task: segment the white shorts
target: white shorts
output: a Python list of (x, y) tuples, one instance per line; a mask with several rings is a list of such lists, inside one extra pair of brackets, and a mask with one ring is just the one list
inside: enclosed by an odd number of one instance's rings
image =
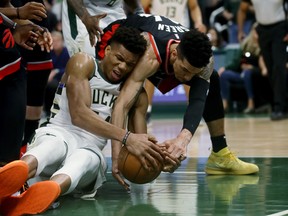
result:
[[(95, 149), (86, 148), (85, 146), (89, 146), (88, 140), (69, 132), (63, 128), (51, 126), (49, 127), (43, 127), (36, 130), (36, 133), (32, 140), (32, 142), (28, 144), (28, 149), (25, 155), (32, 155), (38, 160), (38, 165), (36, 175), (40, 175), (50, 177), (60, 174), (67, 174), (71, 179), (71, 185), (67, 193), (76, 192), (80, 192), (82, 195), (94, 193), (106, 180), (105, 174), (107, 169), (107, 166), (105, 158), (100, 149), (96, 152)], [(84, 190), (87, 186), (93, 184), (95, 185), (88, 191)], [(93, 146), (97, 145), (97, 143), (93, 142)]]
[(65, 43), (66, 47), (67, 47), (70, 57), (79, 52), (85, 52), (95, 57), (95, 48), (90, 45), (89, 35), (85, 26), (79, 18), (79, 17), (75, 15), (69, 19), (68, 13), (67, 2), (66, 0), (63, 0), (62, 9), (62, 30)]
[[(95, 57), (95, 48), (90, 45), (89, 35), (85, 26), (79, 18), (75, 13), (70, 13), (68, 17), (68, 11), (67, 0), (63, 0), (62, 7), (62, 28), (64, 40), (68, 50), (70, 56), (71, 56), (80, 51), (85, 52)], [(99, 27), (103, 29), (112, 22), (117, 20), (127, 18), (123, 9), (123, 0), (115, 0), (113, 5), (109, 6), (107, 5), (113, 1), (108, 1), (102, 0), (104, 1), (90, 1), (84, 2), (87, 10), (91, 16), (107, 13), (107, 16), (99, 20)], [(97, 39), (95, 37), (96, 41), (97, 43)]]

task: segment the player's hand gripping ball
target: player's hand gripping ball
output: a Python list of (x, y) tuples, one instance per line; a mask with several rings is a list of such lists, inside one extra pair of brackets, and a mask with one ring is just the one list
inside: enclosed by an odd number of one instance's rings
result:
[(154, 169), (151, 171), (145, 169), (138, 158), (129, 152), (125, 146), (123, 146), (119, 154), (118, 163), (118, 168), (119, 170), (126, 179), (133, 183), (139, 184), (143, 184), (148, 183), (152, 181), (157, 178), (160, 174), (161, 173), (162, 167), (161, 163), (156, 159), (154, 160), (156, 160), (158, 164), (158, 168), (156, 170)]

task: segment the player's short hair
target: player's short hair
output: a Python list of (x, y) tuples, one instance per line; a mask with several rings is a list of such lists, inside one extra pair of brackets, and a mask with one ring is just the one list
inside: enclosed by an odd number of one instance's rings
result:
[(192, 29), (189, 31), (184, 33), (184, 34), (177, 48), (179, 54), (179, 58), (182, 59), (186, 58), (188, 62), (193, 66), (199, 68), (205, 67), (209, 62), (209, 60), (212, 55), (212, 46), (210, 41), (207, 35), (201, 32), (196, 29)]
[(108, 42), (108, 45), (113, 43), (116, 42), (123, 45), (127, 50), (135, 54), (142, 56), (146, 50), (147, 46), (147, 42), (143, 35), (141, 35), (141, 33), (138, 29), (131, 27), (120, 26), (115, 32)]

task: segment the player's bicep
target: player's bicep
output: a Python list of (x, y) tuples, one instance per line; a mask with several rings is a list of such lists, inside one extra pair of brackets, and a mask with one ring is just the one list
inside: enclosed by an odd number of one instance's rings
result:
[(68, 101), (69, 108), (71, 117), (80, 111), (84, 108), (90, 108), (91, 102), (91, 92), (90, 88), (89, 79), (90, 74), (93, 69), (93, 63), (91, 59), (85, 55), (77, 54), (71, 58), (68, 62), (66, 68), (65, 74), (66, 78), (66, 89)]

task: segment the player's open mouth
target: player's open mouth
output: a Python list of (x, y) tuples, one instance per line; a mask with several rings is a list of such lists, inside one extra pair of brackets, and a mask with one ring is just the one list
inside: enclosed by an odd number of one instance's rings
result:
[(112, 73), (112, 77), (116, 80), (120, 79), (121, 77), (121, 76), (120, 72), (119, 72), (115, 70), (113, 70)]

